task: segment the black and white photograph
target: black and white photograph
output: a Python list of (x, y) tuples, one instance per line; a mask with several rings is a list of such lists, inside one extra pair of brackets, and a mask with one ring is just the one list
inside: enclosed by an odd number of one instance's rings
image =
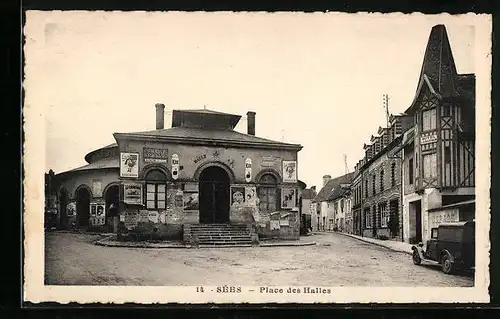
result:
[(25, 301), (136, 303), (339, 303), (488, 302), (489, 264), (491, 16), (471, 14), (461, 15), (338, 13), (45, 11), (26, 11), (25, 37), (24, 169)]

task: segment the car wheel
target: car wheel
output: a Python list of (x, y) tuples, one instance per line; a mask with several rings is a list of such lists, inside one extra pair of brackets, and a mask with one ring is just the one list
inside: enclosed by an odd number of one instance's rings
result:
[(449, 255), (447, 255), (447, 254), (443, 256), (441, 261), (442, 271), (446, 274), (450, 274), (452, 273), (454, 269), (454, 265)]
[(413, 263), (416, 265), (420, 265), (422, 261), (419, 254), (417, 250), (414, 250), (412, 256)]

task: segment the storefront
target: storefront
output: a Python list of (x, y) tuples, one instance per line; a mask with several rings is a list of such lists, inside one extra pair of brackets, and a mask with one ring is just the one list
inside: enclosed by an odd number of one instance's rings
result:
[[(207, 110), (174, 110), (172, 116), (172, 128), (164, 129), (164, 105), (156, 104), (156, 130), (142, 132), (113, 134), (117, 143), (90, 153), (85, 157), (89, 164), (81, 168), (60, 174), (62, 183), (59, 191), (61, 206), (69, 207), (76, 220), (76, 227), (106, 226), (115, 231), (132, 231), (156, 234), (161, 237), (180, 237), (184, 224), (253, 224), (261, 237), (298, 238), (300, 225), (297, 168), (297, 154), (303, 146), (262, 139), (255, 136), (255, 113), (247, 112), (248, 134), (238, 133), (234, 129), (242, 116)], [(110, 204), (118, 206), (116, 218), (108, 218)], [(69, 214), (65, 214), (66, 226), (71, 225)]]

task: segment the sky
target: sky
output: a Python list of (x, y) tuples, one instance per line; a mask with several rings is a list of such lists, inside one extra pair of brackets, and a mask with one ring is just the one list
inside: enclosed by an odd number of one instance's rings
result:
[[(363, 145), (386, 121), (382, 101), (382, 94), (389, 94), (390, 113), (403, 113), (413, 101), (428, 36), (433, 25), (442, 23), (446, 26), (458, 73), (474, 73), (474, 28), (451, 16), (311, 13), (170, 13), (122, 12), (54, 12), (28, 12), (25, 29), (26, 41), (25, 90), (31, 104), (42, 110), (39, 115), (45, 117), (45, 127), (39, 131), (46, 136), (45, 169), (58, 173), (86, 164), (83, 157), (90, 151), (115, 142), (112, 133), (149, 130), (155, 129), (155, 103), (165, 103), (166, 110), (203, 108), (244, 115), (235, 130), (246, 133), (246, 111), (256, 111), (256, 136), (304, 145), (298, 156), (299, 179), (311, 186), (321, 187), (323, 175), (339, 176), (345, 173), (344, 153), (350, 172), (363, 156)], [(165, 127), (171, 127), (171, 114), (167, 112)]]

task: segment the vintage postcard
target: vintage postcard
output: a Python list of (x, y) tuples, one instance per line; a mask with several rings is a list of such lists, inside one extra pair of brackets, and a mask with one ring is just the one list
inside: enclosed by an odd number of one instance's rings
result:
[(491, 16), (471, 14), (462, 15), (306, 13), (27, 11), (25, 29), (24, 172), (24, 301), (70, 303), (371, 303), (464, 303), (489, 301), (490, 158)]

